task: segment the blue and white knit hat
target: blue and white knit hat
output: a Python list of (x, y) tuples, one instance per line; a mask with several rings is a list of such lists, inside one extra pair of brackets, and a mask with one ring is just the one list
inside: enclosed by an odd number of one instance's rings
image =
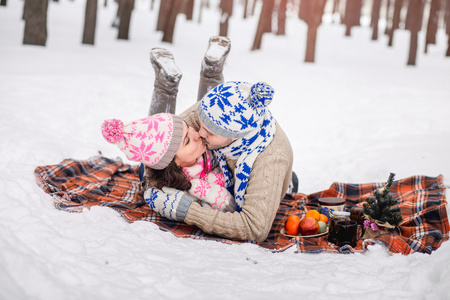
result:
[(252, 85), (246, 82), (231, 81), (221, 84), (215, 87), (203, 97), (198, 108), (198, 116), (208, 129), (215, 134), (237, 140), (225, 147), (214, 151), (215, 155), (222, 169), (228, 187), (233, 186), (233, 180), (228, 169), (225, 158), (237, 159), (234, 175), (234, 193), (237, 207), (237, 211), (241, 211), (244, 204), (244, 196), (252, 166), (259, 153), (263, 151), (272, 140), (276, 130), (276, 123), (267, 107), (271, 103), (274, 92), (273, 88), (265, 82), (259, 82)]
[(229, 138), (239, 138), (243, 137), (249, 132), (255, 129), (257, 125), (258, 119), (265, 115), (267, 106), (271, 103), (273, 97), (274, 91), (271, 86), (263, 82), (259, 82), (253, 85), (246, 82), (231, 81), (219, 85), (215, 87), (202, 98), (201, 103), (198, 108), (198, 113), (199, 117), (209, 130), (215, 134)]

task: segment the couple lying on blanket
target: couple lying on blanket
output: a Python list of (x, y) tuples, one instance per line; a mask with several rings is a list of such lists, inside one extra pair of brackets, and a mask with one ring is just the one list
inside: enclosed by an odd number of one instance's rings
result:
[(103, 126), (103, 134), (108, 141), (117, 144), (130, 160), (142, 163), (145, 174), (139, 179), (139, 167), (97, 155), (87, 160), (66, 159), (57, 165), (38, 166), (35, 171), (36, 181), (43, 190), (52, 196), (55, 207), (68, 212), (81, 212), (86, 208), (98, 205), (115, 209), (128, 221), (149, 221), (179, 237), (219, 241), (230, 244), (251, 242), (271, 251), (278, 252), (295, 246), (299, 252), (308, 253), (330, 252), (335, 253), (364, 252), (368, 245), (381, 244), (391, 253), (411, 254), (416, 252), (431, 253), (449, 238), (450, 226), (447, 215), (446, 187), (443, 183), (443, 176), (431, 177), (420, 175), (394, 181), (390, 189), (393, 198), (398, 202), (403, 220), (394, 232), (385, 233), (369, 239), (360, 240), (352, 250), (344, 245), (340, 248), (328, 242), (326, 236), (314, 237), (287, 237), (280, 233), (288, 215), (304, 215), (306, 209), (318, 209), (318, 199), (325, 197), (338, 197), (344, 199), (346, 208), (363, 205), (364, 201), (385, 183), (374, 182), (361, 184), (334, 183), (326, 190), (307, 195), (299, 193), (285, 194), (291, 180), (293, 155), (288, 139), (267, 108), (273, 97), (273, 90), (266, 83), (251, 84), (240, 82), (230, 82), (217, 86), (200, 101), (181, 115), (157, 114), (125, 125), (119, 120), (107, 120)]
[(132, 161), (140, 162), (143, 170), (142, 180), (145, 188), (144, 197), (148, 205), (161, 216), (195, 226), (207, 233), (230, 239), (263, 242), (268, 236), (282, 200), (285, 195), (291, 181), (293, 157), (292, 149), (288, 139), (268, 109), (274, 93), (272, 87), (265, 83), (227, 82), (217, 86), (209, 92), (198, 102), (180, 116), (164, 113), (156, 114), (124, 125), (122, 121), (115, 119), (106, 120), (102, 126), (103, 137), (110, 143), (117, 144), (122, 152)]

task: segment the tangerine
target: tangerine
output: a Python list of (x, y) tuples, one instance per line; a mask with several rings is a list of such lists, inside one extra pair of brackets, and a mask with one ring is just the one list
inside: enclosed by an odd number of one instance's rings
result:
[(298, 216), (294, 215), (290, 215), (287, 219), (285, 223), (285, 231), (287, 235), (298, 235), (299, 231), (300, 218)]
[(319, 221), (322, 221), (327, 224), (328, 222), (328, 217), (326, 215), (322, 214), (320, 214)]
[(311, 217), (317, 220), (317, 221), (320, 220), (320, 215), (319, 211), (315, 210), (310, 210), (306, 213), (305, 217)]

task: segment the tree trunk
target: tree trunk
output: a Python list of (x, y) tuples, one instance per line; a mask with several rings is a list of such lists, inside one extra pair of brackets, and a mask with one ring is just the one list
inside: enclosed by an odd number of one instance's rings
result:
[(448, 35), (447, 47), (447, 51), (445, 56), (448, 57), (450, 57), (450, 35)]
[(129, 30), (131, 18), (132, 11), (134, 8), (134, 0), (119, 0), (119, 6), (123, 5), (121, 6), (123, 7), (119, 8), (120, 12), (120, 18), (118, 34), (118, 39), (122, 39), (127, 40), (129, 39)]
[(446, 0), (445, 8), (445, 12), (444, 16), (446, 27), (446, 32), (448, 39), (447, 46), (448, 44), (447, 49), (446, 56), (449, 57), (450, 55), (450, 0)]
[(87, 0), (86, 3), (85, 17), (84, 28), (82, 43), (85, 44), (89, 44), (94, 45), (95, 39), (96, 22), (97, 10), (98, 1), (96, 0)]
[(414, 31), (411, 31), (410, 44), (409, 55), (407, 65), (416, 65), (416, 61), (418, 44), (418, 32)]
[(386, 8), (385, 12), (386, 16), (386, 24), (384, 32), (385, 35), (388, 35), (389, 33), (389, 25), (392, 21), (391, 14), (390, 15), (391, 0), (386, 0)]
[(439, 16), (441, 0), (432, 0), (431, 4), (430, 9), (428, 20), (426, 35), (425, 48), (424, 52), (427, 53), (428, 49), (428, 44), (436, 44), (436, 36), (439, 20)]
[(389, 32), (389, 39), (388, 46), (392, 46), (393, 45), (393, 41), (394, 31), (399, 28), (401, 12), (403, 5), (403, 0), (395, 0), (394, 8), (393, 19)]
[(186, 16), (186, 20), (192, 20), (193, 18), (194, 4), (194, 0), (183, 0), (183, 2), (182, 6), (183, 6), (182, 10), (183, 12)]
[(182, 72), (175, 64), (173, 55), (168, 50), (161, 48), (153, 48), (150, 52), (150, 60), (155, 73), (154, 91), (153, 92), (151, 103), (149, 111), (149, 115), (160, 113), (168, 113), (175, 114), (176, 108), (176, 101), (179, 83), (182, 77)]
[(345, 36), (350, 36), (351, 34), (351, 28), (355, 26), (360, 26), (360, 21), (362, 5), (362, 0), (347, 0), (345, 8), (345, 11), (343, 20), (343, 24), (347, 25), (346, 26), (346, 29)]
[(23, 44), (45, 46), (47, 37), (47, 18), (48, 0), (26, 0), (24, 7), (24, 11), (25, 27), (24, 33)]
[(271, 28), (271, 16), (273, 11), (274, 5), (274, 0), (263, 0), (263, 4), (258, 24), (257, 30), (252, 48), (251, 50), (256, 50), (261, 48), (262, 38), (263, 33), (267, 32), (267, 28)]
[(322, 18), (324, 11), (326, 0), (303, 0), (300, 2), (299, 13), (299, 17), (308, 24), (307, 39), (306, 49), (305, 56), (305, 62), (315, 62), (315, 51), (317, 31), (318, 28), (322, 22)]
[[(305, 57), (305, 62), (314, 62), (315, 60), (315, 49), (317, 32), (318, 26), (313, 25), (309, 25), (308, 27), (307, 34), (307, 41)], [(317, 0), (312, 0), (315, 1)]]
[(339, 4), (340, 6), (340, 1), (338, 0), (334, 0), (333, 3), (332, 13), (334, 14), (336, 13), (340, 13)]
[(164, 31), (166, 27), (170, 12), (171, 7), (174, 1), (179, 1), (177, 0), (161, 0), (158, 15), (157, 27), (156, 30), (165, 32)]
[(416, 61), (418, 42), (418, 32), (421, 30), (423, 14), (424, 6), (425, 3), (424, 0), (410, 0), (409, 2), (407, 15), (406, 20), (405, 28), (411, 32), (410, 47), (409, 55), (407, 65), (416, 65)]
[(340, 0), (333, 0), (332, 9), (332, 23), (335, 23), (335, 16), (336, 12), (338, 14), (340, 23), (342, 22), (342, 17), (340, 7)]
[(265, 1), (263, 0), (253, 0), (252, 8), (251, 13), (252, 17), (254, 15), (256, 7), (257, 2), (260, 1)]
[(286, 14), (287, 6), (287, 0), (280, 0), (278, 7), (278, 12), (277, 17), (278, 15), (277, 22), (277, 35), (285, 35)]
[(379, 19), (381, 4), (381, 0), (373, 0), (372, 10), (371, 19), (371, 25), (373, 30), (372, 33), (372, 40), (377, 40), (378, 38), (378, 27)]
[(181, 6), (182, 4), (182, 0), (174, 0), (173, 4), (170, 8), (170, 12), (168, 16), (167, 22), (164, 31), (164, 33), (162, 41), (172, 43), (173, 41), (173, 37), (175, 26), (177, 16), (180, 11)]
[(219, 30), (219, 36), (228, 36), (228, 27), (229, 19), (232, 15), (233, 4), (233, 0), (221, 0), (220, 3), (221, 16)]
[(243, 18), (246, 19), (248, 15), (248, 0), (244, 0), (243, 5), (244, 5), (244, 9)]

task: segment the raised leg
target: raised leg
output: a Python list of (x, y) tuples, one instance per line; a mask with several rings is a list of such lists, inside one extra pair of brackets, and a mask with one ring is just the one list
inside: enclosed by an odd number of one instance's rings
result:
[(176, 99), (178, 91), (178, 86), (182, 76), (182, 72), (176, 65), (172, 53), (163, 48), (153, 48), (150, 52), (150, 60), (155, 72), (155, 78), (154, 89), (149, 112), (149, 115), (165, 112), (175, 114), (176, 104)]
[(201, 65), (200, 80), (198, 92), (198, 96), (197, 100), (201, 100), (204, 95), (210, 90), (217, 85), (223, 83), (224, 79), (223, 74), (223, 66), (231, 47), (231, 42), (227, 37), (219, 36), (215, 36), (210, 38), (208, 48), (205, 54)]

